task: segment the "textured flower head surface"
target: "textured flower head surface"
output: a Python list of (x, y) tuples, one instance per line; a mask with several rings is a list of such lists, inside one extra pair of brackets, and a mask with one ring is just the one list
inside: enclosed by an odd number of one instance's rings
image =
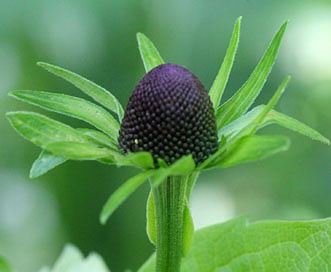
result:
[(119, 146), (125, 153), (141, 151), (147, 151), (151, 153), (156, 163), (159, 157), (170, 165), (175, 161), (186, 155), (192, 154), (195, 163), (198, 164), (208, 158), (211, 154), (215, 153), (218, 147), (216, 121), (213, 106), (209, 96), (199, 79), (186, 69), (175, 64), (164, 64), (158, 66), (145, 75), (136, 87), (130, 99), (123, 118), (119, 135)]
[(208, 93), (198, 78), (186, 69), (176, 64), (165, 64), (154, 45), (147, 37), (139, 32), (137, 36), (141, 56), (147, 73), (137, 85), (132, 94), (125, 112), (115, 96), (100, 86), (68, 70), (45, 63), (38, 63), (41, 67), (73, 84), (101, 105), (80, 98), (57, 93), (25, 90), (10, 91), (10, 96), (44, 109), (73, 117), (85, 121), (96, 128), (74, 128), (39, 113), (20, 111), (7, 113), (7, 117), (12, 126), (24, 137), (43, 149), (30, 170), (30, 178), (38, 177), (68, 160), (95, 160), (112, 165), (140, 167), (143, 171), (127, 181), (116, 191), (108, 199), (101, 214), (103, 224), (116, 208), (147, 179), (152, 178), (151, 186), (157, 186), (169, 175), (176, 176), (187, 175), (196, 176), (199, 171), (212, 168), (233, 166), (237, 164), (258, 160), (288, 149), (289, 143), (287, 137), (276, 135), (255, 135), (257, 131), (269, 124), (277, 124), (293, 130), (311, 138), (329, 144), (329, 140), (314, 130), (300, 122), (273, 109), (290, 80), (289, 76), (281, 83), (267, 104), (250, 108), (261, 91), (275, 61), (282, 38), (286, 28), (286, 22), (277, 32), (263, 56), (249, 78), (235, 94), (225, 102), (221, 103), (222, 96), (228, 80), (239, 42), (241, 18), (238, 18), (223, 62), (214, 82)]

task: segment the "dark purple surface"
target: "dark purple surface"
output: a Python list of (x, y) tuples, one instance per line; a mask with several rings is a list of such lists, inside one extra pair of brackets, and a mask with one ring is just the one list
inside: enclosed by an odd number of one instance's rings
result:
[(198, 164), (207, 158), (217, 150), (217, 131), (214, 111), (208, 94), (198, 78), (186, 69), (175, 64), (164, 64), (155, 68), (145, 75), (137, 85), (134, 90), (130, 98), (122, 123), (119, 136), (119, 144), (121, 149), (126, 153), (128, 152), (147, 151), (151, 152), (155, 160), (160, 157), (170, 164), (184, 155), (192, 154), (195, 161)]

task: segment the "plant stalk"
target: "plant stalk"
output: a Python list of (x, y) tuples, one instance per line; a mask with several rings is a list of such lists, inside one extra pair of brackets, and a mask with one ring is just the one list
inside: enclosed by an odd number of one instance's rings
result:
[(186, 198), (187, 176), (171, 176), (166, 178), (158, 187), (153, 189), (153, 195), (155, 207), (156, 225), (156, 272), (179, 272), (180, 270), (183, 251), (183, 236), (184, 214), (184, 209)]

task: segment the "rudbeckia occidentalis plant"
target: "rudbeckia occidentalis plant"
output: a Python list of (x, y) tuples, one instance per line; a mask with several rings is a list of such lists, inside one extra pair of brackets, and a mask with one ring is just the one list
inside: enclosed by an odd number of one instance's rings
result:
[(191, 191), (200, 172), (213, 168), (222, 168), (260, 159), (288, 149), (289, 141), (287, 137), (279, 135), (255, 135), (262, 128), (271, 124), (277, 124), (325, 143), (330, 142), (319, 133), (300, 122), (274, 109), (291, 77), (286, 77), (266, 104), (258, 105), (252, 108), (253, 103), (265, 84), (275, 60), (287, 24), (282, 25), (274, 37), (262, 58), (248, 79), (230, 99), (222, 103), (222, 96), (228, 80), (238, 46), (241, 18), (237, 18), (229, 45), (220, 69), (208, 92), (198, 78), (185, 68), (176, 64), (165, 63), (151, 41), (141, 33), (137, 34), (140, 53), (147, 73), (136, 86), (124, 111), (120, 103), (110, 92), (90, 81), (68, 70), (44, 62), (37, 63), (41, 67), (73, 84), (93, 99), (96, 103), (81, 98), (51, 92), (20, 90), (10, 92), (10, 96), (44, 109), (83, 120), (95, 128), (74, 128), (39, 113), (23, 111), (7, 113), (7, 117), (13, 127), (24, 137), (43, 149), (31, 167), (30, 178), (36, 178), (68, 160), (94, 160), (111, 165), (122, 166), (132, 166), (140, 168), (141, 172), (127, 181), (110, 195), (101, 212), (100, 221), (104, 224), (115, 209), (141, 185), (148, 180), (150, 184), (151, 191), (147, 201), (147, 231), (149, 239), (156, 246), (155, 271), (180, 271), (182, 260), (190, 250), (194, 230), (188, 204)]

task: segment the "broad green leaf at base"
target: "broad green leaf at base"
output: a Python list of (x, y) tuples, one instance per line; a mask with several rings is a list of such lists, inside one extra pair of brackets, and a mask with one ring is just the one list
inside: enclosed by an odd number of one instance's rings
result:
[[(331, 270), (331, 218), (319, 220), (291, 222), (292, 221), (265, 221), (249, 224), (244, 216), (227, 222), (198, 230), (194, 235), (192, 246), (188, 255), (183, 259), (181, 272), (206, 272), (210, 271), (233, 272), (314, 272), (326, 272)], [(155, 259), (153, 256), (140, 268), (139, 272), (150, 272), (154, 271), (154, 263)]]

